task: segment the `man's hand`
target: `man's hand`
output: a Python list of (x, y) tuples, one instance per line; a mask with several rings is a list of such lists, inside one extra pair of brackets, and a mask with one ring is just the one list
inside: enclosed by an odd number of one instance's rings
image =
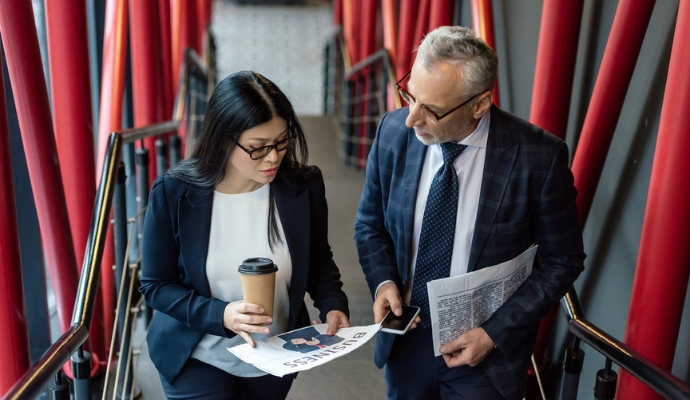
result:
[(440, 347), (440, 351), (448, 367), (452, 368), (463, 365), (476, 366), (493, 350), (495, 345), (483, 328), (479, 327), (465, 332), (456, 339)]
[(388, 282), (381, 285), (378, 289), (373, 307), (374, 317), (374, 322), (377, 324), (381, 322), (389, 310), (393, 310), (393, 313), (397, 316), (402, 316), (402, 300), (397, 286), (392, 282)]

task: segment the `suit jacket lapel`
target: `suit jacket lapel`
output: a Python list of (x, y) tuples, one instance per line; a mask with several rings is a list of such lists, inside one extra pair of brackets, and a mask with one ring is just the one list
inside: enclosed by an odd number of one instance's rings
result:
[(301, 308), (303, 296), (297, 294), (306, 292), (309, 261), (310, 225), (310, 213), (309, 196), (307, 191), (299, 192), (300, 185), (286, 180), (280, 175), (271, 184), (271, 190), (275, 199), (276, 205), (280, 218), (291, 258), (293, 272), (289, 291), (291, 299), (289, 325), (294, 323)]
[(211, 296), (209, 283), (206, 272), (206, 264), (209, 242), (213, 197), (213, 191), (209, 189), (201, 189), (194, 186), (190, 186), (185, 196), (179, 199), (179, 206), (178, 211), (180, 252), (190, 279), (202, 295), (209, 297)]
[(403, 264), (405, 267), (401, 274), (403, 279), (407, 282), (408, 267), (411, 261), (410, 258), (412, 254), (412, 243), (414, 223), (414, 217), (418, 188), (426, 152), (428, 147), (419, 141), (414, 134), (408, 132), (407, 137), (407, 154), (405, 158), (405, 169), (403, 195), (404, 219), (404, 232), (406, 232), (406, 240), (404, 253), (407, 258)]
[(502, 111), (492, 105), (489, 133), (487, 142), (486, 157), (480, 194), (479, 205), (469, 260), (468, 271), (472, 271), (476, 268), (479, 257), (489, 234), (502, 200), (512, 171), (514, 166), (518, 150), (518, 146), (514, 144), (504, 120)]

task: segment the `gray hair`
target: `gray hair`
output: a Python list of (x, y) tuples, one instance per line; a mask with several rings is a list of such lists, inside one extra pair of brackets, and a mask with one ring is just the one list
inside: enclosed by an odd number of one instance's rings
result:
[(440, 62), (448, 62), (461, 68), (461, 76), (465, 92), (474, 93), (493, 89), (497, 73), (498, 61), (495, 51), (489, 47), (485, 41), (475, 35), (471, 29), (459, 26), (441, 26), (426, 35), (417, 50), (416, 62), (420, 62), (428, 70)]

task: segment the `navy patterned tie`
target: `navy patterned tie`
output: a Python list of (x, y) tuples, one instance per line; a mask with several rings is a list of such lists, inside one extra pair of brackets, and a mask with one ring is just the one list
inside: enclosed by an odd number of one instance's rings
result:
[(458, 201), (459, 184), (453, 162), (467, 146), (450, 142), (440, 143), (443, 154), (444, 163), (434, 177), (429, 192), (423, 218), (415, 267), (414, 277), (410, 303), (420, 307), (421, 328), (427, 330), (430, 326), (430, 319), (427, 286), (427, 282), (449, 276), (452, 256)]

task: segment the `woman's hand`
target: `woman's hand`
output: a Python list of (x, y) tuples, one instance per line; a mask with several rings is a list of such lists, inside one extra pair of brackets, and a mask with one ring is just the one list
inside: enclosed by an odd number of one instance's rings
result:
[[(330, 336), (335, 334), (339, 328), (349, 327), (351, 326), (348, 317), (342, 312), (337, 310), (333, 310), (328, 312), (326, 316), (326, 322), (328, 326), (326, 334)], [(311, 322), (315, 325), (319, 324), (318, 321), (314, 320)]]
[(257, 333), (268, 334), (269, 330), (266, 326), (261, 325), (268, 325), (272, 323), (272, 318), (260, 314), (264, 312), (264, 308), (258, 305), (242, 301), (230, 302), (225, 308), (223, 316), (223, 326), (239, 335), (252, 347), (257, 347), (249, 333)]

